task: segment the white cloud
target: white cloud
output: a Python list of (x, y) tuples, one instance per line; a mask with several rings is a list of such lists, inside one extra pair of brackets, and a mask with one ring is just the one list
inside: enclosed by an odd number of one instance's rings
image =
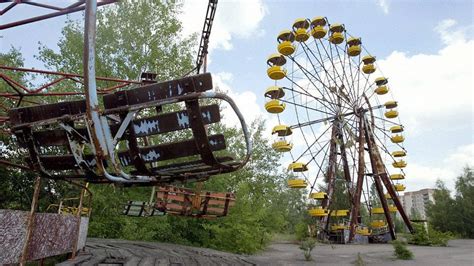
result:
[(390, 1), (388, 0), (376, 0), (376, 4), (380, 7), (385, 14), (388, 14), (389, 12)]
[[(257, 99), (257, 95), (250, 88), (241, 90), (243, 92), (236, 92), (229, 84), (233, 78), (232, 74), (227, 72), (221, 72), (213, 74), (214, 87), (225, 93), (232, 98), (238, 107), (240, 111), (244, 117), (247, 124), (249, 124), (256, 119), (262, 117), (268, 121), (272, 119), (264, 112), (262, 107), (258, 104)], [(226, 125), (231, 126), (240, 126), (240, 123), (237, 117), (231, 107), (226, 104), (224, 107), (223, 114), (224, 118), (223, 121)]]
[(439, 128), (446, 124), (455, 117), (462, 117), (467, 121), (472, 121), (473, 107), (473, 60), (474, 40), (466, 37), (463, 30), (452, 29), (456, 21), (448, 20), (443, 20), (435, 29), (440, 35), (445, 46), (434, 54), (422, 54), (410, 55), (404, 52), (395, 51), (385, 59), (378, 62), (383, 72), (388, 73), (389, 83), (394, 92), (395, 98), (399, 102), (401, 117), (406, 122), (412, 133), (420, 134), (424, 131), (432, 129), (434, 125)]
[[(232, 50), (232, 40), (234, 37), (241, 38), (246, 38), (257, 35), (262, 34), (263, 30), (259, 28), (259, 24), (267, 12), (262, 0), (242, 0), (240, 1), (220, 0), (217, 6), (215, 18), (210, 39), (209, 50), (217, 49)], [(200, 34), (202, 29), (208, 1), (202, 0), (190, 0), (184, 2), (183, 11), (179, 19), (183, 22), (184, 34), (189, 34), (197, 32)]]
[[(407, 178), (404, 182), (407, 186), (407, 191), (411, 191), (434, 186), (437, 179), (444, 181), (450, 189), (454, 189), (455, 178), (460, 174), (463, 167), (468, 164), (474, 165), (474, 144), (467, 144), (457, 147), (452, 144), (460, 137), (464, 138), (473, 134), (473, 87), (474, 83), (473, 72), (474, 40), (468, 31), (471, 27), (459, 27), (456, 21), (448, 19), (442, 21), (434, 28), (434, 32), (440, 36), (443, 47), (435, 53), (422, 53), (413, 55), (403, 52), (395, 51), (383, 60), (379, 60), (378, 65), (387, 75), (396, 100), (399, 101), (399, 109), (401, 120), (407, 129), (405, 135), (409, 137), (405, 147), (409, 150), (418, 150), (419, 157), (409, 157), (406, 170)], [(444, 155), (441, 160), (431, 160), (431, 152)], [(443, 139), (435, 138), (435, 136), (443, 136)], [(421, 151), (422, 146), (425, 150)]]
[(442, 21), (433, 29), (439, 34), (444, 44), (449, 45), (458, 42), (465, 42), (466, 40), (466, 35), (468, 35), (470, 30), (472, 29), (472, 26), (466, 27), (462, 27), (454, 28), (457, 24), (456, 20), (450, 19), (446, 19)]
[(454, 191), (456, 177), (460, 175), (463, 168), (468, 165), (472, 167), (474, 164), (474, 143), (467, 145), (458, 147), (447, 156), (442, 162), (437, 164), (435, 167), (422, 164), (413, 163), (409, 164), (405, 172), (408, 173), (404, 182), (407, 186), (407, 191), (413, 191), (425, 188), (435, 188), (435, 181), (439, 179), (446, 183), (447, 187), (452, 191)]

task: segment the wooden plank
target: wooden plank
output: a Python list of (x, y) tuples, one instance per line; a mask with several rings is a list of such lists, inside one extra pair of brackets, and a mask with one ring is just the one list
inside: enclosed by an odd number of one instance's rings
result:
[(105, 109), (107, 110), (121, 107), (125, 107), (174, 98), (194, 92), (201, 92), (212, 89), (212, 77), (208, 72), (203, 74), (187, 77), (180, 79), (157, 83), (152, 84), (129, 90), (121, 91), (106, 95), (103, 97)]
[[(76, 162), (73, 155), (69, 154), (65, 155), (46, 155), (40, 156), (40, 160), (44, 168), (48, 170), (60, 170), (79, 169), (79, 167)], [(93, 155), (86, 155), (85, 159), (89, 165), (94, 166), (95, 164), (95, 159)]]
[[(161, 161), (196, 155), (199, 155), (198, 150), (193, 139), (183, 141), (158, 145), (149, 147), (141, 148), (140, 152), (142, 159), (146, 162), (152, 162)], [(217, 135), (213, 135), (209, 137), (209, 141), (212, 149), (214, 151), (222, 150), (226, 148), (224, 137), (221, 133)], [(121, 152), (118, 156), (120, 161), (123, 166), (127, 166), (132, 164), (132, 159), (128, 151), (126, 152)]]
[[(141, 137), (160, 134), (189, 128), (189, 118), (186, 110), (182, 110), (158, 115), (140, 119), (133, 120), (132, 123), (136, 136)], [(44, 130), (33, 132), (33, 136), (37, 145), (42, 146), (57, 146), (68, 145), (68, 138), (65, 130), (61, 129), (54, 129), (52, 130)], [(201, 113), (203, 121), (206, 125), (218, 122), (221, 120), (218, 104), (215, 104), (201, 107)], [(75, 130), (85, 137), (88, 137), (88, 133), (86, 128), (76, 128)], [(110, 125), (112, 134), (115, 135), (121, 125), (118, 124)], [(122, 140), (126, 139), (126, 136), (122, 136)]]
[(9, 114), (10, 122), (12, 126), (17, 126), (23, 124), (27, 124), (50, 119), (55, 118), (59, 118), (66, 115), (76, 115), (85, 113), (86, 109), (86, 104), (85, 100), (76, 101), (64, 102), (42, 105), (28, 107), (14, 108), (10, 109), (8, 113)]
[[(133, 121), (133, 126), (136, 136), (139, 137), (165, 133), (189, 128), (190, 126), (189, 120), (189, 116), (186, 110), (181, 110), (183, 111), (172, 112), (159, 115), (136, 120)], [(204, 124), (208, 124), (215, 123), (220, 121), (220, 117), (219, 106), (216, 104), (213, 105), (203, 106), (199, 109), (201, 109), (201, 116)]]

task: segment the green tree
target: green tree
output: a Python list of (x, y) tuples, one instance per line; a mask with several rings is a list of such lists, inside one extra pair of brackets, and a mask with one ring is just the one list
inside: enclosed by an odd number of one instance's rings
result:
[(457, 228), (456, 214), (455, 201), (451, 196), (449, 191), (441, 180), (437, 180), (436, 185), (436, 189), (433, 195), (434, 203), (429, 203), (427, 210), (427, 214), (430, 222), (436, 230), (444, 232), (450, 231)]
[(467, 166), (463, 170), (462, 174), (457, 179), (455, 185), (456, 192), (455, 197), (451, 197), (451, 194), (442, 181), (437, 180), (437, 189), (434, 194), (434, 203), (429, 204), (427, 211), (430, 225), (436, 230), (443, 232), (453, 232), (463, 237), (474, 238), (474, 179), (472, 167)]
[[(157, 80), (167, 80), (179, 77), (192, 69), (195, 50), (196, 36), (183, 36), (181, 23), (177, 18), (181, 6), (180, 1), (136, 1), (126, 0), (106, 7), (100, 8), (97, 17), (96, 60), (96, 74), (100, 76), (130, 79), (136, 79), (142, 71), (158, 73)], [(57, 54), (53, 49), (43, 46), (38, 57), (46, 66), (59, 71), (77, 73), (82, 73), (83, 37), (83, 22), (69, 21), (63, 29), (61, 38), (58, 44), (59, 50)]]
[(458, 225), (455, 232), (459, 233), (462, 237), (474, 238), (474, 177), (473, 168), (467, 166), (463, 169), (463, 173), (457, 178), (455, 186), (456, 188), (455, 202)]

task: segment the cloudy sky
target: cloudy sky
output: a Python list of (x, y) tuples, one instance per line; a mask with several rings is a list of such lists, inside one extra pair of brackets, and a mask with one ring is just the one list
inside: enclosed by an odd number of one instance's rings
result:
[[(450, 188), (454, 185), (453, 181), (465, 164), (474, 165), (474, 131), (473, 86), (474, 66), (473, 1), (448, 0), (416, 1), (412, 0), (392, 1), (388, 0), (328, 1), (237, 0), (233, 1), (220, 0), (211, 38), (208, 70), (214, 74), (215, 81), (220, 88), (226, 90), (238, 103), (249, 121), (261, 117), (268, 120), (269, 127), (273, 126), (275, 119), (264, 112), (263, 92), (270, 84), (266, 74), (266, 57), (276, 50), (276, 36), (281, 30), (289, 29), (296, 18), (312, 18), (316, 16), (325, 16), (332, 22), (344, 23), (349, 33), (362, 37), (365, 47), (377, 58), (379, 66), (390, 80), (393, 97), (398, 101), (401, 120), (406, 127), (405, 146), (409, 153), (406, 184), (409, 191), (434, 186), (435, 179), (445, 180)], [(11, 45), (21, 48), (26, 60), (26, 66), (41, 68), (41, 63), (34, 60), (39, 40), (53, 48), (59, 37), (65, 18), (60, 17), (28, 26), (1, 32), (1, 51), (7, 51)], [(184, 1), (182, 18), (184, 29), (183, 35), (201, 31), (207, 1)], [(32, 11), (28, 8), (18, 8), (18, 14), (27, 15)], [(2, 16), (1, 23), (8, 21), (12, 17)], [(72, 15), (72, 19), (80, 19), (80, 15)]]

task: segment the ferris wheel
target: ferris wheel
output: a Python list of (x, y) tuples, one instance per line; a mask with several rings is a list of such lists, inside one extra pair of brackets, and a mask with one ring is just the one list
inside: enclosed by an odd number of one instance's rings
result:
[[(307, 188), (309, 192), (308, 198), (312, 205), (308, 211), (311, 216), (316, 217), (321, 232), (328, 235), (346, 230), (350, 232), (347, 241), (352, 241), (356, 233), (367, 236), (386, 233), (395, 239), (393, 215), (398, 212), (411, 232), (413, 230), (398, 197), (398, 192), (406, 190), (402, 182), (405, 177), (404, 167), (408, 164), (404, 158), (407, 154), (404, 144), (404, 128), (399, 119), (398, 102), (391, 98), (389, 79), (382, 74), (377, 65), (376, 58), (365, 49), (361, 38), (350, 35), (343, 24), (330, 23), (326, 17), (317, 17), (313, 19), (298, 18), (291, 26), (291, 30), (282, 31), (277, 37), (277, 53), (271, 54), (267, 60), (267, 74), (273, 84), (267, 88), (264, 94), (267, 99), (264, 107), (268, 112), (277, 116), (279, 124), (273, 127), (272, 133), (275, 137), (272, 147), (279, 152), (288, 153), (291, 163), (287, 166), (292, 175), (287, 184), (291, 188)], [(338, 209), (333, 203), (338, 189), (343, 190), (347, 198), (349, 209)], [(361, 204), (366, 204), (370, 219), (369, 224), (362, 225), (360, 214)]]

